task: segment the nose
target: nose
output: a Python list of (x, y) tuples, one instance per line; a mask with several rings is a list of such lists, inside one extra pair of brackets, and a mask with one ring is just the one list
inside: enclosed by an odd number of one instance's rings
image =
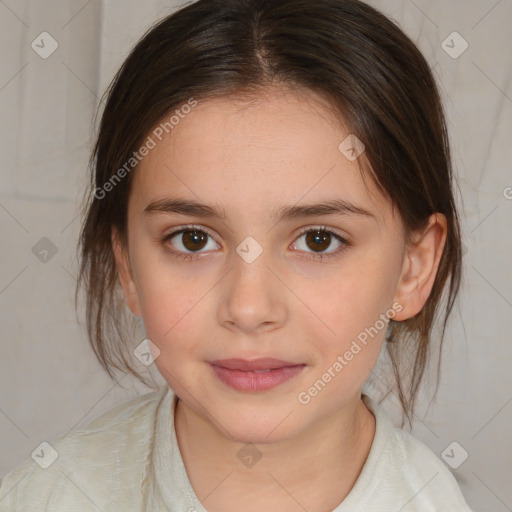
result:
[(284, 324), (287, 314), (287, 299), (286, 288), (276, 276), (276, 268), (269, 269), (269, 262), (264, 252), (255, 261), (248, 263), (235, 252), (230, 259), (231, 271), (222, 282), (222, 290), (217, 312), (219, 323), (230, 330), (237, 330), (246, 334), (271, 331), (279, 328)]

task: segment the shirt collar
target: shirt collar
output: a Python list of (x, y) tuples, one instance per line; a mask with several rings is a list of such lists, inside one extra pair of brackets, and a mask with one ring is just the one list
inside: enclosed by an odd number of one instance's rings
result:
[[(153, 491), (159, 493), (162, 503), (167, 509), (177, 512), (207, 512), (195, 494), (190, 483), (178, 445), (174, 422), (174, 417), (178, 398), (168, 385), (164, 386), (160, 403), (157, 410), (154, 442), (152, 457), (152, 471), (155, 484)], [(343, 512), (351, 510), (351, 506), (361, 506), (361, 496), (365, 496), (365, 500), (369, 500), (378, 484), (378, 479), (374, 478), (378, 463), (387, 442), (390, 438), (395, 427), (383, 408), (367, 395), (362, 394), (362, 400), (376, 418), (376, 430), (368, 456), (355, 484), (345, 499), (333, 512)]]

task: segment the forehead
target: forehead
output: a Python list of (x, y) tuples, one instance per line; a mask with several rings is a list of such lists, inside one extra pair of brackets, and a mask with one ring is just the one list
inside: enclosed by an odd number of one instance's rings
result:
[(310, 203), (319, 199), (341, 198), (372, 210), (382, 223), (389, 222), (390, 202), (380, 194), (371, 178), (363, 179), (360, 165), (365, 153), (358, 160), (351, 161), (339, 147), (351, 133), (338, 114), (319, 96), (284, 89), (268, 92), (252, 98), (228, 96), (199, 101), (197, 106), (176, 118), (174, 125), (159, 124), (150, 134), (156, 145), (139, 165), (133, 178), (132, 193), (140, 209), (144, 204), (169, 195), (189, 198), (205, 203), (221, 204), (229, 215), (265, 216), (266, 212), (284, 204)]

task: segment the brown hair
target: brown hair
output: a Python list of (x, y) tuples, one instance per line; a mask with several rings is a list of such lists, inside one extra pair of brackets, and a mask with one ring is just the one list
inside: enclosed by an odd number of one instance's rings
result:
[(403, 322), (389, 321), (386, 344), (401, 405), (410, 423), (417, 393), (429, 359), (433, 328), (445, 285), (449, 282), (439, 353), (437, 386), (439, 382), (441, 348), (449, 315), (459, 290), (462, 268), (460, 229), (452, 188), (453, 179), (448, 138), (440, 96), (428, 63), (410, 39), (389, 18), (359, 0), (200, 0), (186, 6), (154, 25), (135, 46), (110, 85), (91, 161), (91, 181), (84, 207), (85, 217), (79, 241), (80, 264), (77, 294), (81, 284), (85, 286), (87, 329), (91, 345), (100, 363), (112, 378), (114, 369), (129, 372), (148, 384), (137, 369), (132, 353), (133, 326), (121, 295), (111, 243), (112, 227), (116, 227), (125, 245), (127, 232), (127, 207), (133, 173), (119, 173), (155, 126), (165, 117), (194, 98), (198, 100), (233, 94), (255, 95), (274, 83), (320, 94), (366, 147), (365, 157), (374, 182), (398, 210), (408, 233), (425, 228), (430, 215), (438, 211), (446, 216), (448, 227), (447, 239), (430, 296), (419, 314)]

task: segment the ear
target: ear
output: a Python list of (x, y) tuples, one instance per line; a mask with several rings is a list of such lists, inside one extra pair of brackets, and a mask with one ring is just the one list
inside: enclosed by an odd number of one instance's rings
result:
[(127, 306), (135, 316), (141, 316), (139, 300), (133, 272), (132, 272), (128, 254), (128, 249), (124, 247), (120, 239), (116, 228), (113, 226), (111, 239), (113, 252), (114, 254), (118, 276), (123, 292)]
[(396, 314), (393, 320), (402, 321), (414, 316), (421, 311), (429, 296), (433, 286), (447, 237), (447, 221), (445, 216), (439, 213), (435, 213), (430, 216), (428, 227), (421, 233), (416, 235), (416, 238), (406, 251), (401, 274), (394, 299), (403, 306), (402, 310)]

